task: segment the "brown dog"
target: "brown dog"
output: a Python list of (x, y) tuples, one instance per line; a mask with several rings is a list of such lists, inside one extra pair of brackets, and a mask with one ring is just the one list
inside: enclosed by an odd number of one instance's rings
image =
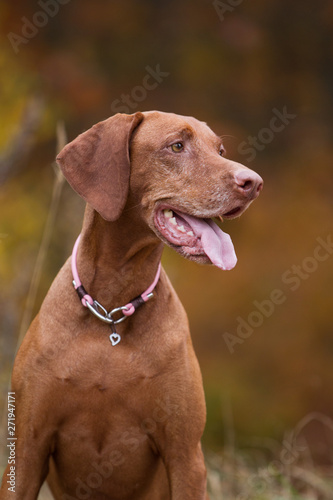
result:
[[(56, 160), (71, 185), (87, 202), (81, 238), (72, 264), (79, 299), (73, 288), (71, 264), (69, 259), (56, 278), (18, 353), (13, 372), (12, 389), (16, 395), (16, 437), (15, 492), (8, 490), (9, 465), (5, 472), (0, 495), (0, 499), (35, 500), (46, 477), (56, 500), (207, 500), (205, 467), (200, 442), (205, 423), (205, 404), (200, 370), (193, 350), (185, 312), (165, 273), (157, 274), (164, 242), (186, 257), (200, 263), (212, 263), (223, 269), (230, 269), (237, 263), (231, 239), (210, 219), (215, 217), (232, 218), (240, 215), (258, 195), (262, 187), (262, 180), (257, 174), (241, 165), (224, 158), (221, 140), (203, 123), (193, 118), (155, 111), (128, 115), (118, 114), (94, 126), (65, 147)], [(154, 298), (148, 294), (153, 288)]]

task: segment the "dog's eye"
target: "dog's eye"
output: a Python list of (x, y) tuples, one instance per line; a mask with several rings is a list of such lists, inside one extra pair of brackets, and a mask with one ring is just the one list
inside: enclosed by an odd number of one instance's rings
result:
[(225, 150), (222, 145), (219, 151), (219, 154), (220, 156), (224, 156), (225, 152)]
[(182, 143), (180, 142), (178, 142), (171, 145), (171, 147), (172, 151), (176, 153), (177, 153), (182, 151), (184, 147)]

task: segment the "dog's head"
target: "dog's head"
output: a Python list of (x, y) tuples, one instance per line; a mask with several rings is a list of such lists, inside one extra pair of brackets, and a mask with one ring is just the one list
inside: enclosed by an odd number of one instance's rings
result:
[(153, 111), (131, 115), (119, 114), (95, 125), (66, 146), (56, 158), (65, 176), (74, 189), (106, 220), (114, 221), (120, 218), (124, 209), (139, 212), (151, 230), (164, 242), (186, 257), (201, 263), (212, 263), (223, 269), (231, 269), (237, 261), (231, 239), (212, 219), (217, 217), (230, 219), (240, 216), (261, 191), (263, 182), (260, 176), (240, 164), (224, 158), (224, 148), (221, 140), (206, 124), (191, 117)]

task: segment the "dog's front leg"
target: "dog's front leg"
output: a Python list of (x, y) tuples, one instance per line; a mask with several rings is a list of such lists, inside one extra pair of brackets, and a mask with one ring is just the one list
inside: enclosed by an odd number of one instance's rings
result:
[(165, 417), (160, 419), (163, 415), (155, 414), (161, 423), (154, 437), (156, 447), (162, 457), (167, 473), (170, 495), (170, 500), (208, 500), (206, 489), (207, 479), (207, 474), (201, 446), (201, 439), (204, 429), (206, 417), (205, 401), (200, 370), (192, 346), (188, 344), (183, 358), (179, 352), (172, 370), (168, 374), (168, 378), (160, 385), (164, 394), (164, 408), (166, 413)]
[(12, 443), (12, 449), (8, 463), (3, 476), (0, 492), (0, 500), (36, 500), (40, 489), (48, 473), (48, 465), (50, 450), (50, 436), (46, 435), (42, 436), (36, 431), (36, 427), (30, 419), (24, 420), (18, 417), (17, 434), (17, 440), (7, 441)]
[(0, 500), (36, 500), (40, 489), (48, 473), (49, 457), (53, 451), (56, 432), (57, 409), (60, 405), (55, 403), (55, 398), (51, 396), (51, 385), (46, 375), (42, 376), (37, 365), (29, 366), (31, 356), (20, 361), (20, 350), (14, 368), (12, 380), (12, 394), (16, 394), (13, 412), (15, 416), (11, 429), (12, 436), (7, 440), (8, 457), (8, 464), (3, 476), (0, 492)]
[(169, 456), (166, 460), (166, 466), (171, 492), (171, 500), (209, 500), (206, 487), (207, 483), (206, 478), (207, 474), (200, 442), (195, 449), (186, 451), (182, 449), (183, 443), (181, 442), (179, 447), (171, 454), (175, 456)]
[(165, 465), (169, 486), (170, 500), (209, 500), (206, 492), (207, 478), (207, 474), (200, 441), (205, 421), (205, 414), (202, 399), (192, 390), (192, 397), (194, 401), (193, 408), (186, 404), (186, 410), (183, 406), (184, 402), (171, 397), (168, 399), (169, 409), (168, 420), (160, 427), (161, 431), (155, 435), (155, 443), (158, 450)]
[(47, 460), (43, 463), (41, 459), (36, 460), (30, 456), (22, 456), (17, 459), (15, 470), (15, 480), (10, 479), (14, 477), (12, 474), (13, 470), (9, 467), (14, 467), (8, 464), (4, 472), (0, 493), (0, 500), (36, 500), (40, 489), (47, 475), (48, 470), (47, 465)]

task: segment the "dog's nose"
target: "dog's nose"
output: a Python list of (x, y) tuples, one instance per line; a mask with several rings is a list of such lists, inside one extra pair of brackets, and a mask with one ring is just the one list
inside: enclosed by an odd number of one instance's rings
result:
[(263, 187), (263, 180), (258, 174), (251, 170), (247, 169), (234, 174), (234, 178), (236, 183), (236, 189), (246, 197), (249, 199), (255, 199), (259, 194)]

